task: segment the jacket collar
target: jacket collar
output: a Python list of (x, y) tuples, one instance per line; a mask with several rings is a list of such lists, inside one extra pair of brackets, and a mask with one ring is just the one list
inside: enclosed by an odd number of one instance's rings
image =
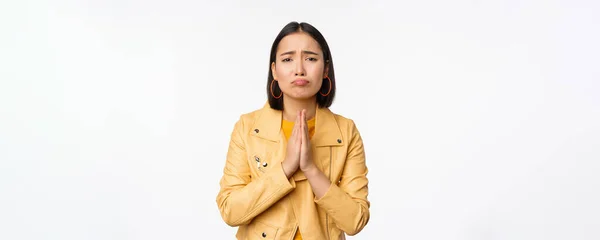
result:
[[(317, 147), (326, 146), (339, 146), (343, 145), (341, 131), (334, 115), (328, 108), (322, 108), (316, 107), (315, 132), (310, 142)], [(285, 141), (285, 136), (281, 130), (282, 116), (282, 111), (273, 109), (269, 106), (268, 101), (259, 112), (258, 116), (251, 129), (250, 135), (277, 142), (282, 140)]]

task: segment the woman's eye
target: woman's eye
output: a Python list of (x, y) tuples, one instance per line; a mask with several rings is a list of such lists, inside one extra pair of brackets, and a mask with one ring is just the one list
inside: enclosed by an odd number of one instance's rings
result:
[(292, 60), (290, 58), (286, 58), (281, 61), (283, 62), (288, 62)]
[(317, 59), (312, 57), (306, 58), (310, 61), (317, 61)]

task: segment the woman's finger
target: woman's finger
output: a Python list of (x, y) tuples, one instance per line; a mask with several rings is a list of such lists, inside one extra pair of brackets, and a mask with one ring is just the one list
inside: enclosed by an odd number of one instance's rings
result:
[(296, 111), (296, 123), (293, 123), (297, 126), (296, 129), (296, 135), (294, 135), (294, 138), (297, 142), (299, 138), (298, 139), (298, 134), (300, 134), (300, 128), (302, 123), (300, 123), (300, 113), (301, 115), (300, 111)]
[(308, 125), (307, 123), (306, 110), (303, 116), (304, 117), (303, 119), (304, 125), (303, 125), (307, 133), (308, 131)]
[(304, 110), (301, 110), (300, 113), (301, 113), (300, 116), (300, 120), (299, 118), (300, 124), (300, 128), (298, 133), (299, 135), (299, 141), (303, 143), (304, 141), (303, 137), (302, 136), (302, 129), (304, 128), (304, 124), (305, 124), (303, 120), (302, 119), (304, 118), (304, 114), (305, 114)]
[(294, 124), (292, 131), (292, 133), (290, 139), (290, 140), (294, 140), (295, 139), (294, 137), (297, 133), (296, 134), (298, 127), (298, 114), (295, 119)]
[(298, 152), (299, 155), (301, 151), (302, 141), (300, 130), (298, 130), (296, 135), (294, 136), (295, 138), (296, 149)]
[[(294, 136), (296, 143), (299, 146), (301, 143), (301, 125), (302, 127), (301, 118), (301, 111), (297, 111), (297, 116), (295, 125), (297, 126), (295, 135)], [(298, 149), (299, 151), (299, 148)]]
[(296, 125), (299, 129), (301, 125), (301, 111), (297, 111), (297, 113), (295, 125), (295, 127)]
[(302, 121), (304, 112), (302, 109), (300, 112), (300, 120), (299, 118), (300, 122), (300, 127), (303, 128), (303, 123), (304, 125), (303, 119)]
[(306, 114), (304, 114), (303, 123), (304, 123), (303, 126), (303, 130), (302, 132), (304, 136), (306, 141), (308, 141), (308, 127)]
[[(304, 127), (304, 121), (302, 121), (302, 119), (305, 117), (301, 116), (301, 125), (301, 129), (299, 133), (300, 136), (300, 140), (302, 143), (301, 149), (302, 148), (304, 147), (304, 143), (305, 139), (304, 138), (304, 133), (303, 135), (302, 130)], [(304, 113), (304, 111), (302, 111), (302, 116)]]

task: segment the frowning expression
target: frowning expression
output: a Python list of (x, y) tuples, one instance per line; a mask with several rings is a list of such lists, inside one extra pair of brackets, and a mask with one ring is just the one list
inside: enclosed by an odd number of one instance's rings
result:
[(327, 73), (327, 69), (321, 48), (317, 41), (313, 39), (310, 35), (304, 32), (298, 32), (287, 35), (283, 38), (278, 45), (275, 62), (271, 63), (271, 68), (273, 76), (283, 93), (285, 98), (304, 99), (314, 98), (320, 88)]

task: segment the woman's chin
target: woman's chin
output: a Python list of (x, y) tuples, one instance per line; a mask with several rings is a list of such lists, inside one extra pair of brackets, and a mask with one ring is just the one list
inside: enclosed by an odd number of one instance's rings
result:
[(315, 94), (305, 93), (297, 93), (295, 94), (289, 95), (288, 97), (293, 99), (296, 100), (307, 100), (315, 98)]

